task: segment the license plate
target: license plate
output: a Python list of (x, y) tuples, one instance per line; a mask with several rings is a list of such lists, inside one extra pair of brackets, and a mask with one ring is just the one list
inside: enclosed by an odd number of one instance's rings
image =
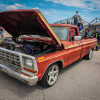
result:
[(7, 70), (3, 68), (2, 67), (2, 71), (6, 73), (7, 73)]

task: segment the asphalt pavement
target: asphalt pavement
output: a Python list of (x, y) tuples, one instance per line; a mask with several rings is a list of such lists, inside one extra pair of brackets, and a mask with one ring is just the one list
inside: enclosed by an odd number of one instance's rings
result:
[(38, 84), (34, 86), (31, 87), (24, 83), (10, 76), (9, 76), (3, 72), (0, 72), (0, 100), (100, 100), (100, 51), (94, 51), (93, 54), (93, 56), (91, 60), (87, 60), (83, 59), (79, 60), (76, 62), (72, 64), (61, 70), (57, 81), (56, 84), (49, 88), (46, 88)]

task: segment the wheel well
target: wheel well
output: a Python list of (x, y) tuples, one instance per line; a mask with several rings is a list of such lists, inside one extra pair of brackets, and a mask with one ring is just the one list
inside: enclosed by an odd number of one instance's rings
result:
[(54, 62), (58, 64), (59, 68), (59, 69), (63, 68), (63, 62), (61, 61), (56, 61), (58, 62)]
[(93, 50), (94, 50), (93, 46), (92, 49)]
[(56, 61), (49, 65), (48, 67), (54, 64), (55, 63), (57, 63), (59, 67), (59, 68), (63, 68), (63, 62), (61, 60), (57, 60), (59, 61)]
[(93, 46), (92, 48), (91, 46), (92, 52), (94, 50)]
[(92, 51), (95, 49), (92, 47), (90, 48), (88, 54), (92, 48)]

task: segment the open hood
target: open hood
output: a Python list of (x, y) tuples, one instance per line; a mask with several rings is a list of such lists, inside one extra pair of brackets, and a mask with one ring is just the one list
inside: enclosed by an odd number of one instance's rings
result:
[(7, 31), (15, 38), (21, 35), (39, 35), (43, 36), (50, 37), (54, 40), (60, 45), (61, 45), (61, 43), (59, 39), (53, 30), (44, 17), (40, 11), (36, 9), (33, 9), (29, 10), (31, 9), (25, 10), (26, 9), (22, 10), (12, 10), (8, 11), (0, 12), (0, 25)]

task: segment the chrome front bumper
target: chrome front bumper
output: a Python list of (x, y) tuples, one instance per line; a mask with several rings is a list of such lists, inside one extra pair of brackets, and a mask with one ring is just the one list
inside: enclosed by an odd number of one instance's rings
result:
[(29, 77), (14, 71), (7, 67), (1, 64), (0, 65), (0, 71), (2, 71), (15, 78), (25, 83), (26, 83), (31, 86), (36, 85), (37, 81), (38, 81), (38, 77), (36, 76)]

